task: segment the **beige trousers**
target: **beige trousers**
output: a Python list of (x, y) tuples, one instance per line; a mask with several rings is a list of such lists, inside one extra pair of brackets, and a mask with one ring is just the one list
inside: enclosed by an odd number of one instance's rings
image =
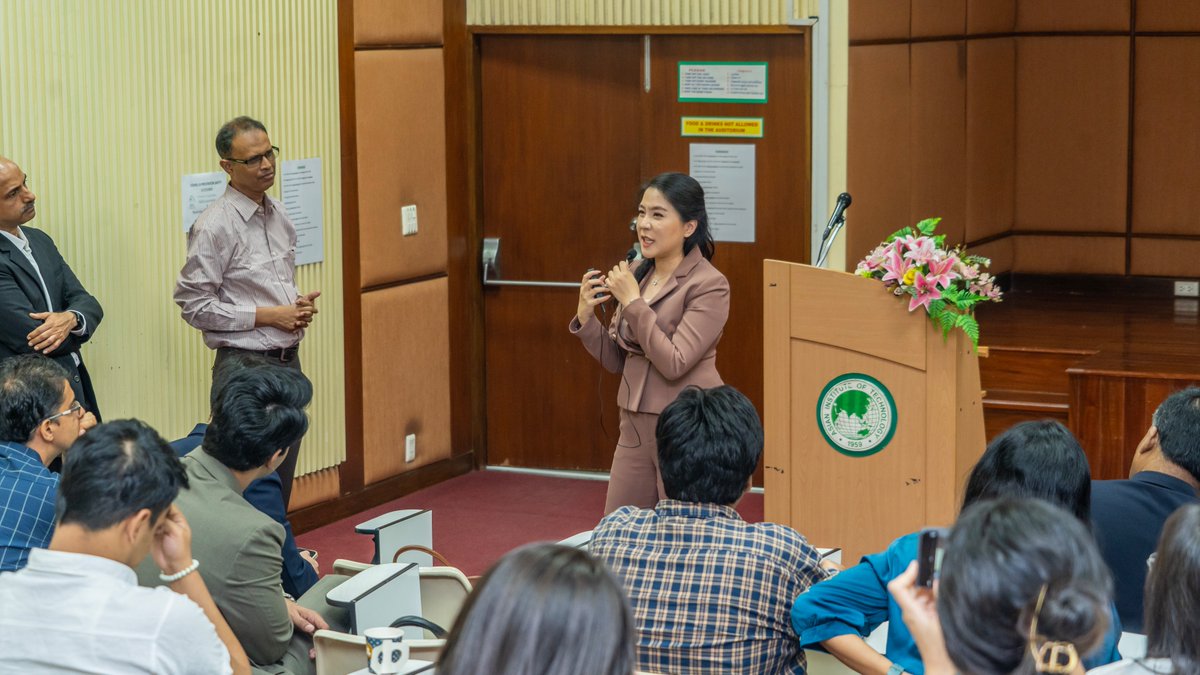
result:
[(641, 508), (652, 508), (665, 496), (658, 463), (656, 437), (657, 414), (632, 412), (621, 408), (619, 412), (619, 437), (612, 464), (605, 508), (606, 515), (622, 506), (631, 505)]

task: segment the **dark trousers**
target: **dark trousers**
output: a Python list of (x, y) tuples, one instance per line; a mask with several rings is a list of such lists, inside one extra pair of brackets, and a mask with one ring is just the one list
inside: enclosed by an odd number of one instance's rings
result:
[[(285, 509), (290, 502), (290, 498), (297, 460), (300, 450), (302, 439), (298, 439), (290, 448), (283, 462), (276, 470), (281, 482), (282, 499)], [(213, 367), (214, 373), (216, 369), (223, 360), (233, 354), (240, 353), (255, 355), (260, 353), (228, 347), (222, 347), (217, 349)], [(302, 372), (300, 360), (298, 352), (295, 357), (289, 361), (281, 361), (277, 359), (271, 359), (260, 355), (262, 361)], [(211, 391), (211, 400), (216, 400), (216, 391)]]

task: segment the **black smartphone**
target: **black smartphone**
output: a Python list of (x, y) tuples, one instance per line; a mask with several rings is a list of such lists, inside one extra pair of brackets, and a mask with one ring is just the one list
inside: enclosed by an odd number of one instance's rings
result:
[(934, 581), (938, 578), (944, 552), (944, 544), (947, 532), (944, 528), (928, 528), (921, 531), (919, 538), (917, 560), (918, 565), (916, 585), (927, 588), (932, 588)]

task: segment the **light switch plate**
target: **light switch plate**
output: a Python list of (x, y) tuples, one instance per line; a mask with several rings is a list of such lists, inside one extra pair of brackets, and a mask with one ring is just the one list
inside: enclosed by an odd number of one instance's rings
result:
[(405, 237), (417, 234), (418, 230), (417, 209), (416, 204), (403, 206), (401, 211), (402, 219), (402, 233)]
[(415, 461), (416, 457), (416, 434), (408, 434), (405, 439), (405, 462), (408, 463)]

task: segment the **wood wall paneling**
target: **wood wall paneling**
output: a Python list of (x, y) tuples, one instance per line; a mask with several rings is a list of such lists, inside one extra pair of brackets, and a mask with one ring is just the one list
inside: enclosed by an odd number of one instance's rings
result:
[[(450, 457), (448, 308), (449, 304), (447, 281), (444, 277), (363, 293), (363, 373), (365, 430), (364, 459), (365, 482), (369, 484)], [(415, 462), (405, 463), (405, 435), (416, 433), (417, 456)]]
[(1012, 231), (1015, 205), (1015, 42), (1013, 38), (999, 38), (967, 41), (966, 110), (966, 240), (971, 241)]
[(1129, 31), (1131, 17), (1130, 0), (1016, 0), (1016, 31)]
[(848, 190), (856, 198), (847, 216), (847, 264), (852, 268), (861, 256), (875, 247), (884, 237), (909, 223), (911, 212), (911, 125), (909, 44), (860, 46), (850, 48), (850, 77), (848, 97)]
[(466, 25), (466, 0), (445, 3), (444, 54), (445, 86), (447, 186), (454, 186), (454, 199), (447, 199), (447, 266), (450, 303), (449, 314), (451, 421), (452, 451), (456, 454), (471, 453), (478, 467), (486, 466), (483, 312), (480, 254), (479, 177), (478, 69), (475, 42)]
[[(1028, 230), (1125, 232), (1126, 226), (1127, 155), (1129, 88), (1129, 37), (1018, 37), (1017, 46), (1016, 230)], [(1124, 273), (1123, 262), (1117, 273)], [(1058, 269), (1064, 273), (1078, 270)]]
[(1016, 16), (1016, 5), (1014, 0), (967, 0), (966, 20), (967, 26), (967, 33), (971, 35), (985, 34), (1006, 33), (1010, 32), (1014, 29)]
[[(802, 34), (743, 36), (662, 36), (653, 38), (651, 83), (655, 83), (645, 107), (649, 124), (642, 147), (642, 175), (648, 177), (664, 171), (688, 171), (691, 143), (731, 142), (719, 139), (683, 138), (678, 134), (681, 115), (705, 115), (763, 117), (764, 138), (755, 142), (756, 172), (756, 230), (754, 243), (718, 243), (712, 263), (726, 275), (731, 287), (730, 314), (718, 348), (717, 366), (725, 382), (741, 391), (762, 411), (763, 374), (762, 331), (763, 324), (762, 261), (768, 259), (800, 261), (808, 259), (809, 229), (805, 216), (810, 210), (809, 123), (809, 68)], [(769, 104), (678, 103), (678, 61), (732, 61), (762, 60), (769, 63)]]
[(460, 2), (447, 3), (447, 8), (443, 8), (443, 0), (354, 0), (354, 40), (358, 46), (381, 45), (437, 45), (442, 43), (444, 19), (444, 13)]
[(852, 42), (864, 40), (887, 40), (906, 39), (910, 38), (911, 12), (911, 0), (849, 0), (849, 38)]
[(966, 205), (966, 43), (962, 41), (948, 42), (914, 43), (911, 47), (910, 98), (911, 148), (911, 191), (909, 223), (914, 223), (928, 217), (942, 217), (938, 232), (946, 235), (948, 244), (962, 243), (965, 239)]
[(1168, 38), (1138, 38), (1135, 80), (1133, 197), (1133, 233), (1200, 235), (1200, 126), (1196, 123), (1200, 116), (1200, 37), (1172, 37)]
[(1094, 237), (1015, 235), (1014, 239), (1014, 255), (1013, 272), (1058, 274), (1125, 274), (1125, 237)]
[(988, 272), (995, 275), (1012, 271), (1014, 256), (1014, 241), (1012, 237), (1006, 236), (999, 239), (972, 246), (971, 253), (989, 258), (992, 262)]
[[(361, 284), (363, 288), (444, 272), (447, 258), (446, 219), (447, 201), (443, 50), (437, 48), (421, 49), (360, 51), (355, 55), (357, 96), (356, 119), (359, 148), (357, 167), (358, 172)], [(402, 236), (401, 207), (416, 204), (419, 230), (416, 235)]]
[(911, 0), (911, 37), (952, 36), (962, 35), (966, 28), (967, 0)]
[(1200, 31), (1200, 3), (1175, 0), (1137, 0), (1136, 8), (1137, 31)]
[(1157, 276), (1169, 276), (1185, 278), (1195, 278), (1200, 276), (1200, 268), (1196, 265), (1200, 257), (1200, 241), (1192, 240), (1135, 238), (1132, 241), (1130, 273), (1134, 275)]

